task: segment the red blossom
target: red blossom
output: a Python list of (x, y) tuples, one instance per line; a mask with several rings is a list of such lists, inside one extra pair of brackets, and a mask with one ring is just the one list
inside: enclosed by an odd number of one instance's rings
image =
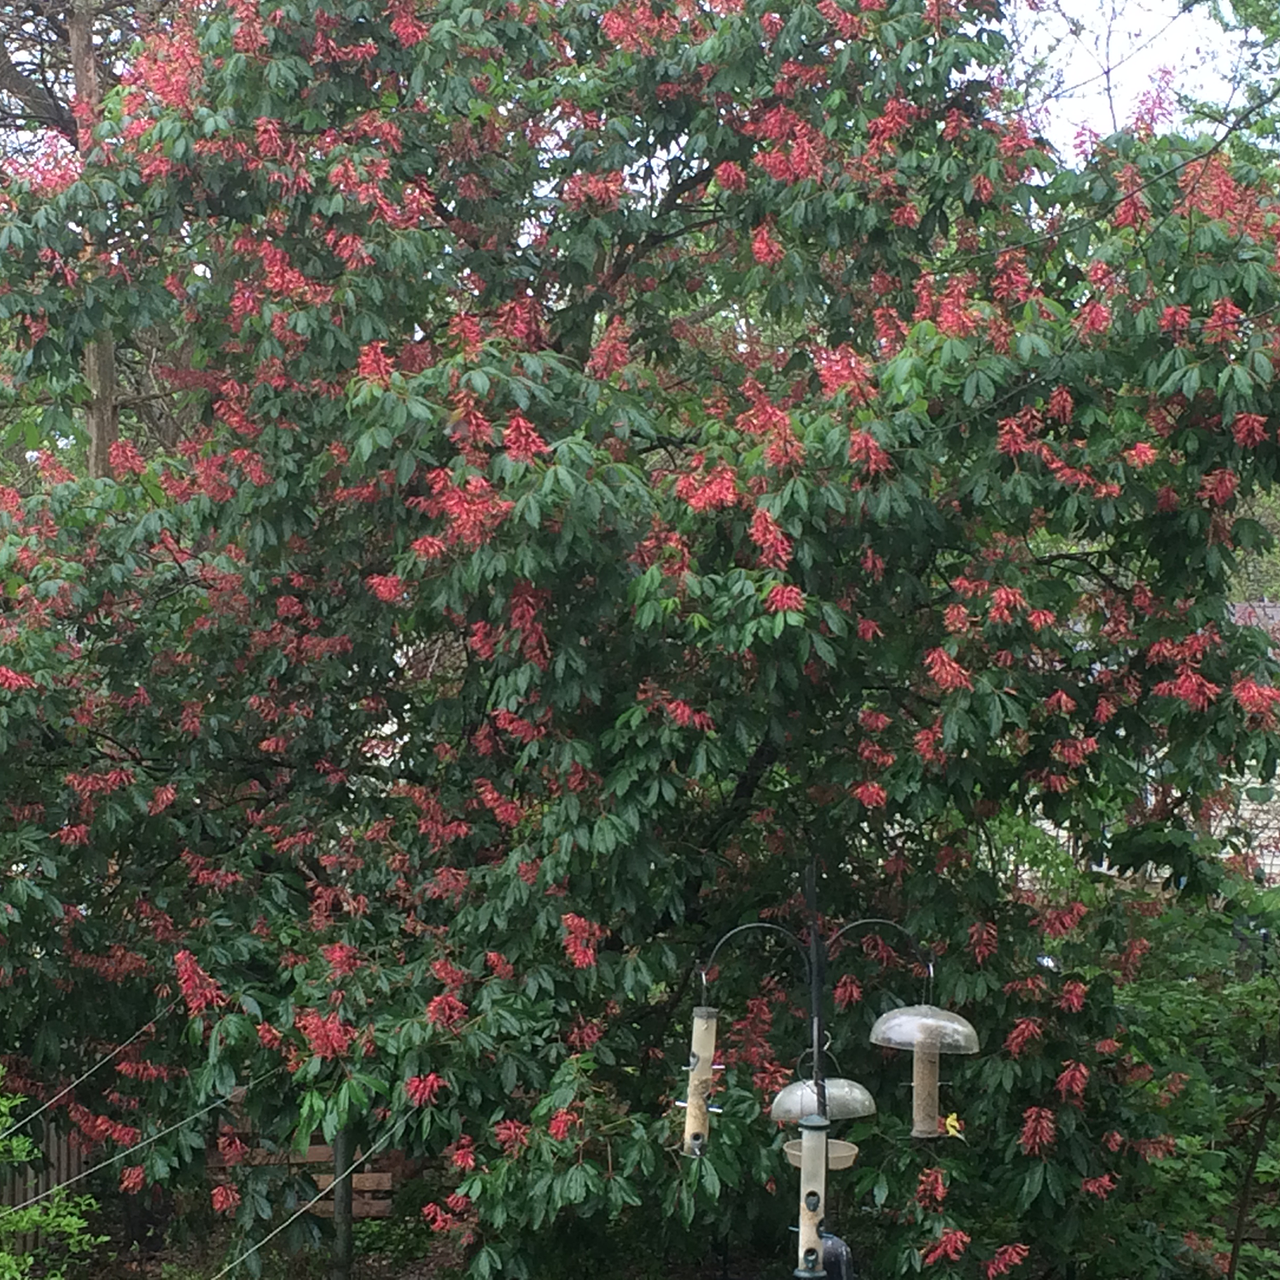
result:
[(580, 1124), (580, 1118), (572, 1108), (562, 1108), (555, 1113), (548, 1124), (548, 1135), (556, 1141), (566, 1141), (572, 1128)]
[(973, 686), (970, 674), (941, 647), (929, 650), (925, 655), (925, 668), (928, 674), (943, 692), (953, 691), (959, 689), (972, 690)]
[(537, 454), (546, 454), (551, 452), (550, 447), (538, 433), (531, 422), (519, 414), (512, 414), (502, 434), (502, 445), (512, 461), (522, 463), (532, 462)]
[(369, 575), (365, 580), (366, 585), (373, 594), (380, 600), (387, 603), (394, 603), (402, 601), (405, 593), (405, 583), (401, 577), (394, 575)]
[(1227, 344), (1237, 337), (1244, 314), (1231, 299), (1223, 297), (1214, 304), (1210, 317), (1204, 322), (1203, 331), (1205, 342), (1212, 344)]
[(965, 1252), (970, 1242), (970, 1235), (956, 1228), (945, 1229), (936, 1244), (923, 1253), (923, 1262), (925, 1266), (933, 1265), (941, 1260), (957, 1261)]
[(726, 191), (735, 192), (745, 191), (747, 184), (747, 177), (745, 172), (736, 162), (728, 161), (720, 164), (715, 171), (715, 179), (719, 186)]
[(1240, 413), (1235, 416), (1232, 426), (1232, 433), (1236, 443), (1242, 447), (1252, 447), (1263, 443), (1267, 438), (1267, 419), (1264, 415), (1248, 413)]
[(1029, 1255), (1029, 1247), (1019, 1242), (1000, 1246), (991, 1260), (985, 1263), (986, 1280), (992, 1280), (1007, 1273), (1014, 1267), (1022, 1264)]
[(915, 1197), (917, 1203), (928, 1212), (940, 1212), (947, 1193), (943, 1170), (936, 1167), (921, 1170)]
[(1089, 1068), (1078, 1061), (1066, 1061), (1064, 1068), (1055, 1081), (1055, 1087), (1063, 1101), (1077, 1101), (1082, 1097), (1090, 1075)]
[(565, 932), (563, 942), (564, 951), (576, 968), (582, 969), (596, 967), (596, 945), (610, 933), (608, 929), (573, 913), (566, 913), (561, 916), (561, 922)]
[(980, 966), (998, 950), (998, 929), (994, 923), (977, 922), (969, 926), (968, 934), (969, 938), (968, 948), (974, 956), (976, 963)]
[(1024, 1122), (1018, 1143), (1025, 1154), (1035, 1156), (1042, 1155), (1052, 1147), (1056, 1139), (1056, 1121), (1053, 1112), (1048, 1108), (1033, 1106), (1026, 1109), (1024, 1113)]
[(217, 1148), (226, 1165), (233, 1166), (240, 1164), (248, 1156), (249, 1148), (239, 1137), (231, 1125), (227, 1124), (222, 1127), (217, 1139)]
[(145, 1170), (143, 1165), (128, 1166), (122, 1170), (119, 1182), (119, 1190), (126, 1194), (136, 1194), (143, 1188), (145, 1177)]
[(1048, 937), (1062, 937), (1071, 932), (1080, 924), (1089, 909), (1082, 903), (1077, 901), (1062, 908), (1045, 908), (1031, 923), (1041, 928)]
[(1061, 995), (1056, 1002), (1056, 1006), (1066, 1012), (1078, 1013), (1083, 1010), (1089, 987), (1086, 984), (1077, 980), (1069, 980), (1064, 983)]
[(882, 808), (886, 805), (888, 797), (884, 787), (874, 782), (864, 782), (852, 788), (851, 793), (862, 805), (869, 809)]
[(1202, 500), (1207, 501), (1216, 506), (1223, 506), (1234, 497), (1240, 480), (1236, 473), (1227, 468), (1219, 468), (1209, 472), (1203, 478), (1197, 496)]
[(178, 985), (191, 1016), (197, 1016), (206, 1009), (220, 1007), (227, 1003), (227, 998), (216, 981), (202, 969), (190, 951), (184, 950), (175, 954)]
[(165, 784), (155, 788), (148, 806), (148, 813), (153, 816), (157, 815), (169, 807), (176, 798), (176, 787), (171, 784)]
[(428, 1203), (422, 1207), (421, 1213), (431, 1230), (435, 1232), (441, 1232), (448, 1231), (456, 1225), (456, 1219), (438, 1204), (434, 1203)]
[(505, 1119), (494, 1125), (494, 1136), (508, 1158), (513, 1158), (528, 1145), (530, 1126), (514, 1119)]
[(229, 1184), (221, 1184), (212, 1188), (211, 1201), (213, 1210), (217, 1213), (229, 1213), (241, 1204), (241, 1196), (238, 1188)]
[(0, 688), (9, 691), (16, 691), (36, 687), (35, 682), (31, 677), (16, 671), (6, 666), (0, 665)]
[(336, 1011), (322, 1016), (317, 1009), (302, 1009), (295, 1013), (294, 1024), (307, 1041), (312, 1053), (321, 1060), (344, 1058), (357, 1034), (356, 1028), (345, 1022)]
[(765, 610), (772, 614), (782, 613), (788, 611), (803, 612), (805, 605), (805, 596), (799, 587), (793, 584), (778, 583), (773, 586), (765, 602)]
[(455, 1143), (445, 1148), (445, 1154), (455, 1169), (466, 1172), (473, 1171), (476, 1167), (477, 1159), (474, 1147), (474, 1138), (466, 1134), (461, 1134)]
[(426, 1014), (428, 1021), (434, 1025), (439, 1025), (451, 1031), (466, 1020), (469, 1011), (467, 1006), (454, 995), (447, 993), (434, 997), (427, 1005)]
[(382, 344), (374, 342), (362, 347), (357, 366), (357, 376), (383, 388), (388, 386), (394, 370), (393, 366), (384, 351)]
[(1100, 1176), (1081, 1179), (1081, 1193), (1094, 1196), (1101, 1200), (1106, 1200), (1117, 1184), (1117, 1177), (1112, 1173), (1107, 1173)]
[(756, 507), (749, 532), (752, 541), (761, 548), (760, 565), (784, 570), (790, 561), (792, 553), (792, 542), (782, 531), (773, 515), (763, 507)]
[(1043, 1021), (1039, 1018), (1029, 1017), (1018, 1019), (1006, 1039), (1004, 1047), (1012, 1056), (1017, 1059), (1032, 1040), (1043, 1039)]
[(412, 1076), (405, 1081), (405, 1095), (411, 1106), (417, 1107), (432, 1106), (441, 1090), (448, 1087), (446, 1081), (434, 1071), (424, 1076)]
[(834, 1000), (837, 1008), (843, 1010), (862, 999), (862, 987), (852, 975), (846, 974), (841, 977), (834, 988)]
[(785, 257), (785, 251), (773, 234), (771, 226), (767, 223), (763, 223), (756, 228), (752, 238), (752, 252), (757, 262), (764, 266), (775, 266), (782, 262)]

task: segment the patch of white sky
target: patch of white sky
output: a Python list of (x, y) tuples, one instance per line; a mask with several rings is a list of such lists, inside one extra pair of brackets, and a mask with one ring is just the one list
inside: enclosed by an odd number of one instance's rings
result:
[(1007, 9), (1019, 78), (1032, 70), (1038, 82), (1029, 95), (1038, 128), (1068, 161), (1076, 156), (1076, 140), (1082, 129), (1104, 137), (1131, 123), (1158, 102), (1161, 109), (1155, 122), (1157, 128), (1175, 127), (1183, 123), (1178, 96), (1222, 106), (1228, 118), (1245, 107), (1231, 86), (1248, 59), (1243, 36), (1225, 31), (1212, 17), (1206, 4), (1175, 0), (1014, 0)]

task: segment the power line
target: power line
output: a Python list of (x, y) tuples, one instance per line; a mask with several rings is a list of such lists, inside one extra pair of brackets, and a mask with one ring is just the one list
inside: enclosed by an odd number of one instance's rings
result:
[(221, 1280), (254, 1253), (278, 1235), (354, 1172), (356, 1168), (375, 1154), (392, 1136), (392, 1130), (388, 1130), (367, 1152), (360, 1156), (326, 1188), (320, 1191), (276, 1228), (236, 1258), (213, 1276), (210, 1280)]
[(0, 1135), (0, 1141), (4, 1140), (58, 1102), (120, 1053), (154, 1026), (155, 1022), (170, 1013), (178, 1002), (176, 998), (167, 1007), (141, 1027), (128, 1039), (102, 1058), (97, 1063), (37, 1109), (14, 1123)]
[[(120, 1161), (132, 1153), (143, 1149), (208, 1113), (228, 1103), (234, 1096), (234, 1092), (217, 1099), (182, 1120), (131, 1146), (65, 1181), (21, 1203), (0, 1212), (0, 1221), (21, 1210), (28, 1208), (46, 1198)], [(245, 1089), (250, 1089), (275, 1075), (284, 1067), (283, 1063), (248, 1083)]]

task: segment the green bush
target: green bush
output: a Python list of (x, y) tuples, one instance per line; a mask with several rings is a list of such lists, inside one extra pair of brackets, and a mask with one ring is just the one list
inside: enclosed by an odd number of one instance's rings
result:
[[(69, 1195), (59, 1189), (37, 1203), (21, 1208), (0, 1207), (0, 1280), (30, 1280), (38, 1274), (46, 1280), (64, 1280), (67, 1262), (87, 1253), (106, 1238), (94, 1236), (89, 1229), (88, 1215), (96, 1206), (91, 1196)], [(0, 1138), (0, 1180), (15, 1166), (25, 1166), (39, 1159), (39, 1150), (31, 1139), (18, 1132), (9, 1133), (25, 1098), (0, 1092), (0, 1134), (9, 1134)], [(29, 1249), (22, 1246), (22, 1239), (38, 1234), (42, 1238), (37, 1248)], [(0, 1067), (0, 1086), (5, 1072)]]

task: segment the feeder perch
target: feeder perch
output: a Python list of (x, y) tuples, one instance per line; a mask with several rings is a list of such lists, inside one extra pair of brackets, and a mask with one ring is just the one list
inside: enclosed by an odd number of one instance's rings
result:
[(686, 1156), (699, 1157), (704, 1154), (708, 1134), (710, 1110), (708, 1100), (712, 1077), (718, 1009), (707, 1006), (697, 1006), (693, 1012), (688, 1094), (685, 1109), (683, 1151)]
[(896, 1009), (881, 1016), (871, 1029), (870, 1042), (876, 1045), (913, 1051), (913, 1137), (929, 1139), (938, 1137), (939, 1054), (975, 1054), (979, 1047), (976, 1031), (968, 1021), (956, 1014), (931, 1005), (916, 1005)]

